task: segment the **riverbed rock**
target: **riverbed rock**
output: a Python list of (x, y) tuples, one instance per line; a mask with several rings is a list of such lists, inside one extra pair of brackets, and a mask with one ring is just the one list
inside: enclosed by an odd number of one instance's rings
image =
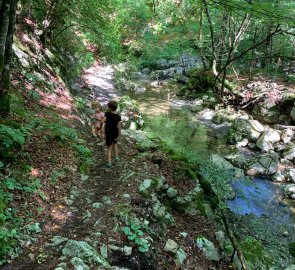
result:
[(284, 173), (283, 175), (281, 171), (277, 171), (271, 178), (273, 182), (284, 182), (285, 180), (285, 178)]
[(234, 120), (234, 121), (229, 134), (229, 142), (234, 144), (241, 141), (245, 138), (246, 138), (250, 141), (257, 141), (260, 136), (265, 129), (264, 128), (259, 122), (255, 120), (251, 120), (239, 117)]
[(289, 143), (294, 137), (295, 133), (292, 129), (288, 128), (286, 129), (284, 129), (281, 136), (281, 139), (285, 145), (286, 144)]
[(264, 175), (272, 175), (276, 173), (278, 169), (279, 161), (279, 157), (277, 153), (273, 152), (272, 153), (264, 154), (254, 159), (249, 161), (246, 167), (246, 171), (247, 175), (253, 176)]
[(295, 170), (294, 168), (292, 169), (288, 169), (286, 175), (287, 181), (289, 181), (295, 183)]
[(285, 150), (282, 155), (283, 158), (287, 160), (292, 161), (295, 159), (295, 144), (288, 144)]
[(256, 144), (259, 149), (261, 149), (262, 152), (269, 152), (269, 151), (274, 149), (274, 144), (280, 141), (281, 138), (279, 133), (275, 130), (274, 129), (270, 129), (266, 131), (265, 131), (258, 140)]
[(295, 199), (295, 184), (289, 184), (285, 186), (284, 189), (284, 193), (286, 197), (293, 199)]
[(290, 265), (286, 268), (283, 270), (295, 270), (295, 265), (293, 264), (294, 265)]

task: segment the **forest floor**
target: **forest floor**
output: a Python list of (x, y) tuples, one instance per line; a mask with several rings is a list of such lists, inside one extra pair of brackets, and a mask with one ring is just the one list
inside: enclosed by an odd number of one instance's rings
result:
[[(0, 268), (5, 270), (54, 269), (61, 263), (67, 263), (67, 269), (74, 269), (71, 257), (65, 256), (64, 245), (66, 240), (55, 246), (51, 244), (55, 238), (85, 242), (100, 254), (106, 255), (107, 249), (107, 260), (113, 266), (124, 267), (128, 269), (205, 269), (229, 269), (228, 263), (222, 260), (218, 262), (208, 261), (203, 254), (196, 248), (195, 237), (199, 235), (204, 236), (218, 246), (215, 236), (216, 229), (214, 220), (198, 215), (189, 215), (173, 208), (169, 210), (175, 220), (175, 225), (163, 225), (153, 217), (151, 201), (147, 200), (138, 193), (138, 186), (143, 180), (163, 175), (166, 179), (168, 184), (176, 189), (181, 194), (185, 194), (194, 188), (195, 182), (185, 172), (185, 164), (170, 159), (168, 154), (156, 148), (152, 148), (145, 151), (137, 147), (135, 140), (125, 135), (120, 139), (119, 145), (121, 160), (113, 164), (113, 168), (106, 168), (106, 146), (99, 144), (91, 133), (91, 127), (76, 125), (84, 135), (88, 147), (94, 150), (94, 164), (87, 175), (79, 173), (74, 155), (66, 147), (62, 147), (54, 142), (44, 142), (42, 134), (32, 136), (26, 148), (30, 151), (32, 160), (41, 168), (48, 168), (48, 157), (56, 160), (53, 170), (66, 167), (69, 173), (63, 177), (54, 185), (49, 185), (45, 187), (48, 200), (42, 201), (37, 198), (30, 198), (26, 207), (33, 209), (41, 207), (45, 210), (41, 213), (34, 209), (30, 222), (40, 223), (41, 230), (25, 243), (23, 252), (19, 257)], [(86, 87), (90, 92), (85, 93), (88, 98), (98, 97), (103, 103), (117, 96), (113, 86), (111, 70), (97, 65), (87, 71), (82, 78)], [(151, 246), (148, 252), (143, 253), (138, 251), (138, 247), (132, 240), (128, 240), (122, 230), (129, 216), (140, 221), (148, 221), (148, 225), (144, 231), (145, 237), (149, 238)], [(186, 258), (181, 266), (176, 265), (172, 254), (163, 249), (168, 239), (172, 239), (178, 243), (186, 253)], [(90, 269), (106, 269), (95, 265), (92, 261), (87, 263)], [(26, 202), (19, 200), (19, 205)]]

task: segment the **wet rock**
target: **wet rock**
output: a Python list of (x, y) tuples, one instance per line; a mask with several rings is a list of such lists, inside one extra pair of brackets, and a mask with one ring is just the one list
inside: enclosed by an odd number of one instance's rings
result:
[(272, 178), (271, 176), (273, 182), (283, 182), (285, 181), (285, 177), (282, 173), (281, 171), (277, 171), (273, 176), (272, 174)]
[(164, 247), (164, 250), (168, 252), (174, 253), (174, 255), (177, 251), (179, 247), (179, 246), (174, 240), (170, 239), (168, 239)]
[(218, 252), (213, 243), (204, 237), (202, 236), (198, 236), (196, 239), (196, 244), (198, 248), (202, 251), (207, 259), (211, 261), (218, 261), (220, 260), (220, 256), (219, 256)]

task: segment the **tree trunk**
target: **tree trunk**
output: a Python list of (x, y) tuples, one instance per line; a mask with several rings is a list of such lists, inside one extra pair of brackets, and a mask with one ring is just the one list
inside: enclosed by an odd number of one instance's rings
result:
[[(8, 26), (5, 27), (6, 31), (6, 34), (4, 47), (3, 64), (0, 75), (0, 115), (5, 117), (9, 113), (10, 105), (9, 89), (10, 87), (10, 67), (12, 62), (13, 50), (12, 52), (13, 36), (15, 27), (16, 15), (17, 4), (18, 0), (10, 0), (9, 3), (8, 22)], [(4, 35), (4, 31), (0, 34)], [(3, 38), (4, 41), (4, 36)]]
[(11, 1), (9, 0), (4, 0), (1, 5), (0, 12), (0, 82), (2, 79), (2, 73), (4, 68), (5, 50), (7, 35), (7, 33), (9, 25), (9, 14)]

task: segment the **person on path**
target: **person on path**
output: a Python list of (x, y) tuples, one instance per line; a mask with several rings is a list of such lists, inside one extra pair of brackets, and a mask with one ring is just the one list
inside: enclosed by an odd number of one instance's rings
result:
[(115, 156), (115, 160), (118, 161), (120, 160), (119, 156), (119, 152), (117, 144), (119, 138), (121, 134), (121, 117), (119, 113), (117, 111), (118, 105), (116, 101), (110, 101), (107, 106), (108, 106), (109, 111), (105, 113), (105, 134), (107, 149), (107, 156), (108, 160), (107, 167), (111, 167), (112, 165), (112, 151), (114, 148)]
[(93, 130), (93, 134), (99, 138), (101, 142), (104, 140), (104, 135), (103, 130), (105, 114), (104, 113), (102, 107), (100, 103), (96, 101), (95, 100), (92, 104), (92, 108), (94, 111)]

